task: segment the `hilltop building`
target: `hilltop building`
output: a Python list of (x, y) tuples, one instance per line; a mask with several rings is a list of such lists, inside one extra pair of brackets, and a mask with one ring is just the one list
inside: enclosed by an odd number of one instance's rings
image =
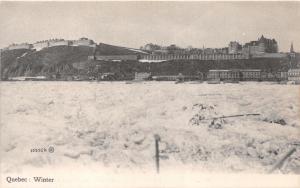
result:
[(49, 46), (49, 41), (45, 40), (46, 41), (39, 41), (33, 44), (33, 49), (36, 49), (38, 51), (44, 48), (50, 47)]
[(230, 54), (234, 54), (241, 53), (242, 49), (242, 45), (235, 41), (231, 41), (228, 46), (228, 53)]
[(72, 42), (72, 46), (85, 46), (96, 47), (96, 45), (94, 41), (90, 39), (84, 37), (80, 38), (81, 39), (70, 41)]
[(140, 49), (142, 50), (151, 51), (161, 50), (162, 47), (158, 45), (150, 43), (146, 44), (146, 45), (141, 47)]
[(20, 43), (22, 44), (12, 44), (7, 47), (8, 50), (23, 49), (31, 49), (32, 48), (32, 44), (24, 43)]
[(229, 48), (227, 47), (223, 47), (225, 48), (215, 48), (213, 51), (214, 54), (229, 54)]
[(84, 37), (81, 38), (77, 40), (72, 40), (56, 39), (52, 39), (48, 40), (38, 41), (32, 44), (25, 43), (17, 44), (12, 44), (5, 48), (2, 49), (5, 50), (24, 49), (34, 49), (38, 51), (43, 49), (46, 48), (56, 46), (81, 46), (96, 47), (96, 43), (92, 40)]
[(245, 44), (242, 49), (243, 53), (250, 54), (250, 55), (254, 54), (271, 53), (278, 53), (278, 45), (276, 40), (274, 39), (268, 39), (263, 36), (263, 35), (256, 41), (251, 41)]
[(53, 40), (49, 40), (49, 47), (58, 46), (68, 46), (72, 43), (71, 42), (63, 39), (51, 39)]

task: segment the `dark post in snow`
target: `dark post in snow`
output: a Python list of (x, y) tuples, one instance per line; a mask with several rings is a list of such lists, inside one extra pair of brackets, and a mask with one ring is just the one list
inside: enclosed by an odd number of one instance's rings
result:
[(156, 167), (157, 173), (159, 173), (159, 146), (160, 136), (156, 134), (154, 135), (155, 141), (155, 153)]

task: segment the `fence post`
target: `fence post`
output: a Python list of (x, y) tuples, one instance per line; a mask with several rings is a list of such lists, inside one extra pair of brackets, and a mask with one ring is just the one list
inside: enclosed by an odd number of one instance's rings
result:
[(156, 165), (156, 169), (157, 173), (159, 173), (159, 169), (160, 171), (159, 166), (159, 146), (160, 136), (156, 134), (154, 135), (155, 141), (155, 155)]

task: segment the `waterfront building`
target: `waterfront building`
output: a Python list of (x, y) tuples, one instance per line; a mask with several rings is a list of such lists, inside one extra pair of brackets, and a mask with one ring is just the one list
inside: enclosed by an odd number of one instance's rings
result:
[(288, 80), (288, 72), (280, 72), (280, 80), (285, 81), (283, 80)]
[(158, 81), (175, 81), (179, 79), (179, 76), (177, 75), (156, 75), (151, 77), (153, 78), (151, 79)]
[(138, 81), (148, 80), (149, 79), (151, 74), (147, 72), (138, 72), (140, 73), (136, 72), (135, 73), (135, 78), (134, 79)]
[(240, 78), (240, 74), (239, 70), (209, 70), (207, 77), (208, 80), (222, 80), (220, 81), (227, 80), (239, 80)]
[(241, 74), (242, 80), (247, 81), (255, 80), (257, 81), (261, 79), (261, 70), (259, 69), (244, 69), (240, 70), (241, 72)]
[(260, 80), (261, 78), (261, 70), (257, 69), (239, 69), (241, 70), (234, 69), (230, 69), (228, 70), (209, 70), (207, 77), (208, 80), (212, 80), (229, 81), (235, 81), (242, 80), (247, 81), (256, 80)]
[(288, 72), (288, 81), (292, 81), (296, 83), (300, 83), (300, 69), (289, 69)]

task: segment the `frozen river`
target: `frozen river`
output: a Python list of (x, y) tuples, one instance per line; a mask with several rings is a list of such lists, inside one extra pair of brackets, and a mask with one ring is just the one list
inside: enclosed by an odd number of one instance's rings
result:
[[(155, 171), (154, 148), (154, 133), (160, 136), (161, 171), (166, 171), (180, 168), (183, 171), (234, 172), (240, 173), (245, 172), (265, 173), (273, 167), (276, 161), (293, 148), (298, 149), (285, 163), (281, 169), (281, 173), (299, 173), (300, 163), (299, 153), (300, 135), (299, 105), (300, 101), (300, 87), (293, 85), (283, 85), (264, 83), (218, 84), (217, 85), (184, 83), (176, 84), (169, 82), (153, 82), (130, 84), (119, 82), (1, 82), (1, 161), (2, 171), (6, 173), (21, 172), (31, 168), (61, 168), (77, 165), (89, 168), (99, 168), (115, 172), (130, 170), (143, 172)], [(244, 114), (260, 114), (254, 115), (214, 119), (218, 117)]]

